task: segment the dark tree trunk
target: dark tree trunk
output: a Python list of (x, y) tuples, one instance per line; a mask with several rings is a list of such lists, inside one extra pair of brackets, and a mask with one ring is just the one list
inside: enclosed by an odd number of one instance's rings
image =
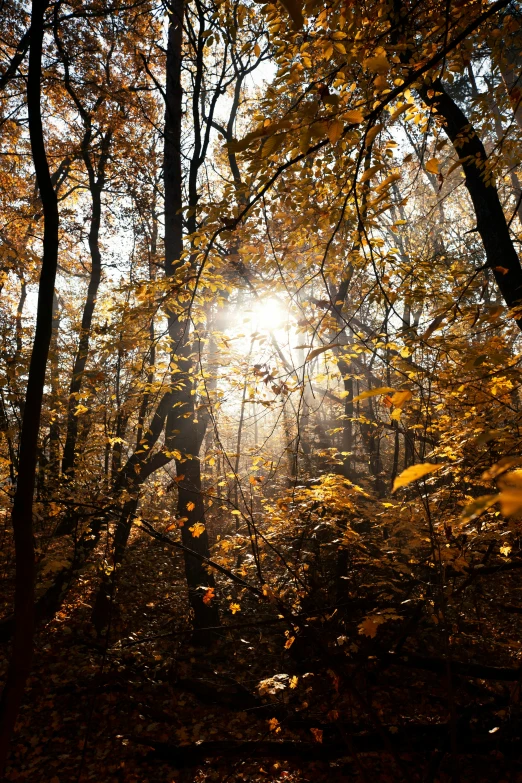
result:
[(46, 367), (52, 331), (54, 288), (58, 256), (59, 224), (58, 203), (51, 179), (45, 148), (41, 111), (42, 54), (46, 0), (33, 0), (31, 15), (30, 48), (27, 84), (27, 98), (29, 129), (32, 154), (44, 215), (43, 252), (39, 288), (35, 334), (29, 370), (21, 434), (18, 477), (12, 512), (16, 559), (15, 604), (15, 630), (8, 672), (0, 703), (0, 772), (4, 769), (8, 752), (10, 739), (22, 699), (33, 656), (35, 559), (32, 520), (33, 498), (37, 459), (37, 449)]
[(446, 91), (444, 86), (440, 80), (435, 80), (429, 89), (426, 85), (417, 88), (424, 102), (435, 109), (446, 134), (451, 141), (460, 159), (465, 159), (462, 164), (465, 175), (465, 183), (473, 204), (477, 222), (477, 229), (481, 237), (485, 252), (487, 267), (492, 270), (497, 286), (504, 300), (509, 308), (515, 308), (515, 319), (518, 326), (522, 331), (522, 315), (518, 312), (522, 299), (522, 270), (518, 255), (513, 244), (496, 187), (490, 176), (487, 156), (482, 142), (460, 108)]
[(104, 573), (96, 597), (92, 615), (92, 621), (98, 635), (102, 634), (110, 623), (116, 580), (117, 570), (123, 559), (134, 516), (138, 505), (138, 498), (134, 497), (128, 500), (123, 506), (116, 530), (114, 543), (113, 570), (110, 574)]
[(49, 466), (53, 481), (59, 471), (60, 467), (60, 428), (57, 408), (59, 401), (59, 347), (58, 343), (60, 322), (60, 315), (58, 298), (55, 293), (53, 300), (53, 309), (52, 338), (50, 348), (51, 394), (51, 419), (49, 431)]
[(169, 25), (166, 71), (166, 102), (164, 136), (164, 182), (165, 204), (165, 274), (170, 277), (179, 265), (183, 247), (182, 184), (181, 141), (183, 92), (181, 82), (182, 48), (183, 40), (184, 0), (173, 0), (169, 4)]
[[(180, 315), (172, 312), (169, 316), (169, 332), (173, 357), (183, 357), (182, 372), (174, 376), (176, 406), (167, 417), (166, 430), (166, 445), (170, 451), (177, 449), (183, 456), (175, 461), (178, 478), (178, 515), (188, 518), (181, 529), (183, 545), (203, 555), (209, 556), (208, 534), (205, 527), (201, 533), (198, 525), (205, 525), (199, 454), (202, 439), (200, 428), (195, 422), (194, 397), (191, 393), (193, 382), (189, 370), (193, 365), (189, 340), (189, 320), (180, 320)], [(165, 272), (168, 278), (179, 268), (183, 245), (181, 140), (183, 97), (181, 81), (181, 68), (183, 52), (183, 26), (185, 9), (183, 0), (174, 0), (170, 4), (170, 22), (167, 53), (166, 100), (164, 144), (165, 238)], [(185, 566), (190, 604), (194, 614), (194, 626), (198, 640), (205, 641), (204, 628), (218, 626), (219, 616), (215, 602), (203, 603), (205, 588), (214, 587), (214, 577), (191, 555), (185, 554)], [(201, 143), (198, 112), (200, 99), (203, 38), (198, 44), (198, 73), (192, 97), (194, 120), (195, 146), (189, 172), (189, 206), (195, 208), (197, 201), (197, 171), (199, 167)], [(193, 215), (189, 222), (189, 231), (196, 228), (195, 219)]]
[[(91, 270), (86, 300), (83, 313), (78, 347), (74, 362), (70, 387), (67, 417), (67, 429), (62, 461), (62, 473), (71, 479), (74, 475), (78, 432), (78, 417), (75, 413), (75, 409), (78, 403), (78, 396), (81, 390), (89, 351), (92, 323), (101, 277), (101, 256), (99, 244), (102, 205), (101, 198), (105, 182), (105, 170), (112, 133), (108, 132), (104, 138), (98, 169), (98, 176), (96, 177), (88, 150), (84, 149), (83, 156), (88, 172), (90, 189), (92, 201), (92, 214), (88, 240), (91, 258)], [(90, 125), (84, 139), (84, 147), (90, 141)]]

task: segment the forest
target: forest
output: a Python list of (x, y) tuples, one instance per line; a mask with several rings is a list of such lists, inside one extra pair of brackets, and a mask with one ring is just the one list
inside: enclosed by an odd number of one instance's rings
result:
[(515, 0), (0, 0), (0, 780), (33, 783), (445, 783), (522, 782), (522, 2)]

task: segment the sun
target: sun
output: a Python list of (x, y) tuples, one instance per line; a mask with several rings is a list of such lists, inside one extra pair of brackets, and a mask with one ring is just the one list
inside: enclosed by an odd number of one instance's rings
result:
[(265, 330), (272, 331), (277, 331), (284, 327), (288, 322), (289, 318), (289, 313), (287, 307), (277, 298), (272, 296), (255, 301), (252, 305), (248, 313), (253, 331)]

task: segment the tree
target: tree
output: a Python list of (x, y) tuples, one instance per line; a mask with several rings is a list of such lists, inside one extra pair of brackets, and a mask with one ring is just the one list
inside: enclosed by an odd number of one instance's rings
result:
[(32, 4), (27, 85), (27, 107), (32, 156), (44, 215), (43, 248), (36, 325), (28, 377), (19, 451), (17, 483), (13, 500), (12, 519), (16, 552), (15, 623), (12, 653), (6, 683), (3, 690), (0, 705), (0, 769), (4, 768), (9, 747), (9, 742), (23, 695), (25, 683), (31, 668), (33, 648), (35, 558), (32, 523), (33, 496), (36, 473), (38, 437), (47, 361), (52, 331), (54, 286), (58, 261), (59, 221), (56, 193), (51, 180), (44, 139), (41, 109), (41, 90), (44, 25), (47, 3), (36, 0)]

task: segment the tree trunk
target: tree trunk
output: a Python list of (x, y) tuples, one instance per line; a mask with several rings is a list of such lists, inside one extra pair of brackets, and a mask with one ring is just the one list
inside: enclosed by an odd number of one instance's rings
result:
[[(199, 450), (201, 445), (200, 428), (195, 424), (194, 397), (192, 393), (192, 377), (189, 371), (194, 364), (189, 343), (189, 320), (181, 320), (179, 313), (170, 312), (169, 317), (169, 332), (173, 364), (177, 357), (182, 357), (182, 372), (172, 377), (176, 390), (175, 403), (179, 403), (167, 417), (165, 437), (169, 450), (177, 449), (183, 456), (175, 461), (178, 478), (178, 515), (187, 519), (181, 529), (183, 545), (203, 555), (209, 556), (208, 534), (206, 529), (202, 494)], [(183, 99), (181, 80), (181, 68), (183, 52), (183, 26), (185, 9), (183, 0), (174, 0), (169, 5), (170, 15), (167, 54), (165, 132), (164, 139), (165, 244), (165, 272), (167, 277), (174, 275), (180, 264), (183, 247), (181, 138)], [(193, 613), (197, 641), (207, 641), (204, 628), (218, 626), (219, 616), (215, 603), (202, 601), (207, 587), (214, 587), (214, 578), (197, 559), (185, 552), (185, 567), (190, 603)], [(189, 173), (189, 206), (195, 208), (197, 201), (196, 176), (200, 163), (199, 94), (195, 83), (193, 99), (195, 146)], [(189, 220), (189, 231), (196, 228), (194, 216)]]
[(58, 203), (51, 179), (45, 148), (41, 111), (42, 54), (46, 0), (33, 0), (31, 14), (30, 48), (27, 84), (27, 104), (31, 150), (44, 213), (43, 253), (39, 289), (35, 333), (28, 377), (20, 444), (18, 479), (13, 503), (12, 516), (16, 557), (15, 608), (15, 629), (11, 657), (6, 681), (0, 702), (0, 774), (5, 766), (11, 736), (23, 696), (25, 685), (31, 669), (34, 641), (34, 595), (35, 561), (32, 521), (32, 513), (37, 457), (37, 447), (47, 360), (52, 332), (54, 286), (58, 259), (59, 224)]
[(58, 298), (55, 293), (53, 300), (53, 306), (52, 337), (50, 349), (51, 393), (51, 419), (49, 433), (49, 466), (53, 480), (58, 472), (59, 475), (60, 463), (60, 428), (58, 415), (59, 395), (59, 360), (58, 362), (59, 350), (58, 342), (60, 323), (60, 315)]
[(489, 180), (488, 161), (484, 146), (466, 117), (445, 89), (441, 81), (436, 79), (430, 87), (423, 85), (418, 90), (426, 104), (436, 110), (446, 134), (453, 144), (459, 158), (466, 159), (462, 164), (466, 179), (465, 183), (472, 201), (477, 221), (477, 229), (481, 237), (485, 252), (487, 267), (491, 268), (498, 288), (504, 300), (509, 308), (515, 308), (515, 319), (518, 326), (522, 331), (522, 317), (518, 312), (522, 298), (522, 270), (518, 256), (513, 244), (496, 187), (493, 182)]
[(341, 356), (338, 359), (338, 366), (343, 382), (344, 390), (346, 394), (344, 405), (342, 443), (343, 463), (341, 469), (343, 475), (350, 480), (356, 480), (353, 455), (354, 447), (353, 427), (354, 409), (353, 398), (354, 394), (353, 379), (350, 374), (350, 368), (347, 362)]
[[(91, 270), (86, 300), (83, 313), (78, 347), (74, 362), (70, 387), (67, 418), (67, 429), (62, 461), (62, 473), (71, 479), (74, 475), (76, 456), (76, 449), (78, 434), (78, 418), (75, 411), (82, 385), (89, 351), (92, 323), (101, 277), (101, 255), (99, 245), (99, 237), (101, 221), (101, 196), (105, 182), (105, 168), (108, 156), (108, 148), (112, 139), (109, 131), (104, 137), (100, 159), (98, 166), (98, 174), (96, 178), (88, 151), (84, 149), (83, 156), (87, 168), (92, 202), (92, 214), (88, 240), (91, 258)], [(90, 139), (90, 130), (86, 134)]]

